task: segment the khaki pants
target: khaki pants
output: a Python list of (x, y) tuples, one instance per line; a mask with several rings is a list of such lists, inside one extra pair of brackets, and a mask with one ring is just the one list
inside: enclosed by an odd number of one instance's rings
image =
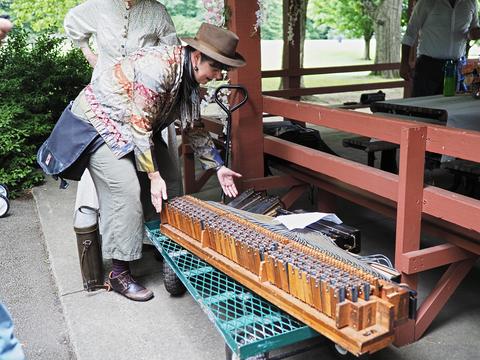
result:
[[(171, 154), (159, 131), (153, 139), (155, 145), (153, 157), (155, 157), (160, 174), (167, 184), (167, 194), (169, 199), (182, 195), (183, 191), (182, 187), (182, 183), (178, 166), (172, 158)], [(159, 213), (158, 215), (151, 201), (150, 188), (150, 181), (147, 174), (143, 172), (139, 172), (137, 173), (141, 188), (141, 200), (143, 207), (145, 221), (159, 219)]]
[(141, 258), (144, 232), (143, 214), (140, 199), (140, 186), (135, 168), (133, 156), (126, 156), (120, 159), (116, 158), (105, 143), (90, 157), (89, 170), (96, 187), (100, 206), (100, 231), (102, 235), (102, 252), (103, 258), (130, 261)]

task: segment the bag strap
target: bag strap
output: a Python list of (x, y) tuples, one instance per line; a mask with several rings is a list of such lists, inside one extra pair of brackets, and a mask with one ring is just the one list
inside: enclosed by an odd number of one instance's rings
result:
[(65, 190), (66, 189), (69, 187), (69, 183), (63, 178), (58, 176), (59, 175), (52, 175), (52, 177), (55, 181), (59, 181), (57, 180), (60, 179), (60, 183), (59, 187), (61, 190)]
[(89, 210), (94, 212), (98, 214), (96, 215), (99, 216), (99, 210), (98, 208), (90, 207), (92, 206), (83, 205), (78, 208), (78, 209), (81, 213), (86, 214), (83, 210)]

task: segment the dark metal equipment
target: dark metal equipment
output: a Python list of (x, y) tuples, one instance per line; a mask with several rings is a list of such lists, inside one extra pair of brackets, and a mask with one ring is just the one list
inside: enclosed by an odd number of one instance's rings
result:
[(0, 218), (6, 216), (9, 210), (10, 206), (10, 205), (8, 197), (8, 188), (5, 184), (0, 184)]
[[(224, 163), (228, 168), (229, 162), (230, 153), (231, 131), (231, 117), (232, 113), (243, 105), (248, 99), (248, 92), (243, 86), (239, 85), (232, 85), (228, 84), (219, 86), (216, 90), (214, 96), (215, 101), (226, 114), (227, 115), (226, 122), (226, 135), (224, 144), (225, 146), (225, 156)], [(230, 109), (225, 106), (219, 97), (220, 94), (223, 89), (233, 90), (237, 90), (241, 92), (243, 96), (240, 102), (237, 103), (230, 107)], [(224, 200), (224, 194), (222, 190), (222, 203)]]

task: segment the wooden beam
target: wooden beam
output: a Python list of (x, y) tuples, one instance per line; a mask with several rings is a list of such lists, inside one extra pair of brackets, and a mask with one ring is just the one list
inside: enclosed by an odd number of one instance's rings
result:
[(480, 222), (477, 220), (480, 219), (480, 201), (475, 199), (431, 186), (429, 186), (424, 189), (423, 202), (423, 212), (443, 220), (460, 226), (468, 230), (472, 230), (476, 232), (480, 232)]
[(421, 337), (432, 322), (444, 306), (461, 282), (469, 272), (475, 263), (477, 258), (473, 259), (469, 259), (450, 265), (436, 285), (434, 289), (422, 304), (418, 310), (415, 331), (415, 340), (417, 340)]
[(362, 65), (340, 66), (325, 67), (307, 68), (292, 69), (274, 70), (268, 70), (262, 71), (262, 78), (282, 77), (290, 75), (295, 76), (312, 75), (353, 72), (368, 71), (394, 70), (398, 70), (400, 66), (400, 63), (389, 63), (387, 64), (372, 64)]
[(395, 210), (396, 202), (378, 196), (369, 192), (344, 183), (332, 178), (298, 166), (292, 164), (288, 165), (277, 165), (274, 167), (306, 183), (319, 187), (327, 192), (343, 198), (351, 202), (364, 207), (393, 218), (397, 215)]
[(478, 255), (473, 254), (452, 244), (444, 244), (422, 249), (408, 252), (401, 255), (399, 263), (396, 266), (397, 270), (410, 274), (418, 273), (442, 266), (469, 259), (473, 257), (476, 258)]
[(353, 133), (399, 144), (400, 142), (400, 130), (402, 126), (411, 124), (411, 123), (392, 118), (392, 119), (364, 113), (346, 110), (331, 108), (319, 105), (267, 96), (263, 96), (263, 108), (265, 113), (290, 118), (301, 121), (342, 131)]
[(204, 116), (202, 116), (202, 121), (205, 126), (205, 129), (210, 132), (219, 135), (223, 134), (223, 125), (220, 119), (212, 117)]
[(243, 182), (243, 187), (246, 189), (253, 187), (256, 191), (273, 189), (289, 187), (298, 185), (302, 183), (301, 181), (289, 175), (277, 175), (275, 176), (271, 176), (259, 178), (250, 179)]
[(440, 219), (424, 213), (424, 220), (422, 224), (427, 232), (433, 236), (441, 237), (445, 241), (453, 244), (469, 252), (480, 255), (480, 233), (469, 229), (466, 229), (460, 226)]
[[(358, 205), (372, 210), (376, 212), (392, 218), (396, 218), (396, 203), (393, 201), (356, 187), (339, 181), (335, 179), (302, 167), (292, 164), (287, 165), (276, 165), (275, 168), (290, 175), (295, 178), (318, 187)], [(424, 213), (422, 225), (426, 232), (430, 234), (441, 238), (473, 254), (480, 255), (480, 235), (478, 232), (466, 229), (455, 224), (445, 221)]]
[(283, 197), (282, 195), (281, 201), (285, 208), (288, 209), (292, 206), (295, 201), (306, 191), (310, 188), (310, 185), (306, 184), (301, 184), (303, 185), (299, 185), (292, 187)]
[(293, 97), (313, 95), (320, 94), (335, 93), (356, 91), (371, 90), (390, 88), (397, 88), (404, 87), (406, 81), (387, 81), (383, 82), (376, 82), (361, 84), (340, 85), (336, 86), (321, 87), (301, 88), (291, 88), (276, 90), (264, 91), (263, 94), (267, 96), (271, 96), (288, 98)]
[(379, 195), (388, 199), (397, 200), (397, 194), (398, 176), (393, 174), (345, 159), (316, 150), (292, 143), (288, 141), (270, 136), (265, 136), (264, 141), (264, 147), (265, 153), (275, 156), (279, 158), (323, 174), (346, 183), (366, 190)]
[(429, 125), (427, 132), (427, 151), (438, 153), (473, 161), (480, 162), (479, 154), (480, 152), (480, 132), (471, 130), (458, 129), (435, 125)]
[[(321, 173), (345, 183), (393, 201), (397, 202), (398, 184), (398, 176), (345, 159), (270, 136), (264, 136), (264, 147), (265, 153), (275, 156), (314, 171)], [(480, 232), (480, 201), (432, 186), (427, 186), (423, 189), (422, 212), (471, 230)]]

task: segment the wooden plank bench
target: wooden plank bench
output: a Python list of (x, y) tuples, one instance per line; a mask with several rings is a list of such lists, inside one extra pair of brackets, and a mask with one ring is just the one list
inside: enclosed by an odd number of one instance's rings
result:
[(374, 167), (375, 156), (375, 152), (381, 152), (380, 168), (385, 171), (397, 173), (398, 171), (396, 160), (396, 150), (400, 146), (397, 144), (379, 140), (373, 141), (372, 142), (370, 137), (359, 136), (359, 137), (344, 138), (342, 143), (344, 147), (349, 147), (361, 150), (367, 152), (367, 165)]

